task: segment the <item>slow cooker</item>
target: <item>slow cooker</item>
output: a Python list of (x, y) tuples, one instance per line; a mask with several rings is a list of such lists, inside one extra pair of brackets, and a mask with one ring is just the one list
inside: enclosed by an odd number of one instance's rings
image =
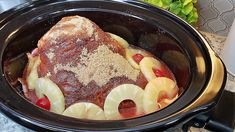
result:
[[(204, 38), (197, 30), (180, 18), (169, 12), (138, 1), (124, 0), (45, 0), (43, 1), (29, 2), (16, 7), (0, 15), (0, 51), (1, 55), (0, 86), (0, 110), (7, 116), (18, 123), (34, 130), (69, 131), (131, 131), (164, 130), (187, 122), (197, 116), (209, 111), (214, 108), (220, 97), (223, 91), (226, 80), (226, 69), (223, 63), (220, 59), (214, 52)], [(129, 43), (142, 48), (150, 52), (158, 57), (166, 63), (175, 75), (178, 84), (180, 88), (180, 95), (178, 99), (169, 106), (157, 112), (136, 118), (121, 120), (95, 121), (70, 118), (59, 115), (40, 109), (25, 99), (22, 93), (22, 87), (16, 79), (22, 76), (23, 70), (27, 62), (26, 53), (32, 51), (37, 45), (37, 41), (54, 25), (63, 17), (72, 15), (78, 15), (86, 17), (93, 21), (105, 31), (117, 34), (127, 40)], [(10, 68), (6, 69), (6, 65), (10, 65)]]

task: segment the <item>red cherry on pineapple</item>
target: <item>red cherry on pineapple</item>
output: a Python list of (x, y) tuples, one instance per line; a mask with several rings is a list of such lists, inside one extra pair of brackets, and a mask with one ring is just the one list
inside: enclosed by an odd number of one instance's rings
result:
[(154, 74), (158, 77), (164, 77), (165, 73), (164, 75), (164, 72), (158, 69), (153, 69)]
[(44, 109), (49, 110), (50, 110), (50, 100), (49, 102), (48, 98), (44, 97), (39, 99), (38, 99), (36, 103), (36, 105)]
[(133, 55), (132, 58), (133, 58), (135, 62), (139, 64), (140, 62), (144, 57), (143, 55), (136, 53), (138, 54)]

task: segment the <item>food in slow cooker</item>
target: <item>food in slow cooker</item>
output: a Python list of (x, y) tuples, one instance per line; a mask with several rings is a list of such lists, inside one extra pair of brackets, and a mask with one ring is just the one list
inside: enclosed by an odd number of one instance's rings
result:
[(38, 48), (34, 49), (31, 53), (27, 53), (28, 63), (24, 70), (23, 77), (18, 79), (22, 85), (25, 97), (34, 104), (42, 108), (55, 113), (82, 119), (103, 120), (113, 120), (137, 117), (157, 111), (165, 107), (174, 101), (178, 96), (178, 87), (174, 76), (166, 65), (152, 54), (146, 51), (131, 45), (126, 41), (120, 37), (114, 34), (102, 31), (95, 23), (86, 18), (79, 16), (70, 16), (63, 18), (46, 33), (38, 42)]

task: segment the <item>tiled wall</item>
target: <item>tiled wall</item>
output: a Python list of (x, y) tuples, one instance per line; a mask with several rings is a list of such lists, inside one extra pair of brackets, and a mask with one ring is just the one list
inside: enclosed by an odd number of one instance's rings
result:
[(226, 36), (228, 33), (232, 23), (235, 17), (235, 0), (198, 0), (198, 3), (197, 7), (199, 11), (199, 29), (205, 31), (213, 33), (220, 35)]

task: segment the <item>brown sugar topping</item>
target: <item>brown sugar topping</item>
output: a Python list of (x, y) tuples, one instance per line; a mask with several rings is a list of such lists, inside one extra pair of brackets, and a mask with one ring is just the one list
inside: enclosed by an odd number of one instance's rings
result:
[(61, 64), (57, 64), (54, 69), (55, 74), (57, 71), (64, 70), (69, 71), (75, 73), (76, 78), (84, 85), (88, 85), (91, 81), (95, 81), (97, 85), (101, 87), (102, 86), (109, 82), (111, 78), (118, 77), (126, 77), (131, 80), (136, 81), (140, 71), (133, 68), (124, 57), (117, 53), (112, 53), (114, 52), (109, 49), (109, 47), (105, 45), (101, 45), (95, 50), (91, 53), (88, 53), (88, 50), (84, 47), (80, 56), (80, 62), (77, 66), (73, 66), (70, 64), (63, 65)]

